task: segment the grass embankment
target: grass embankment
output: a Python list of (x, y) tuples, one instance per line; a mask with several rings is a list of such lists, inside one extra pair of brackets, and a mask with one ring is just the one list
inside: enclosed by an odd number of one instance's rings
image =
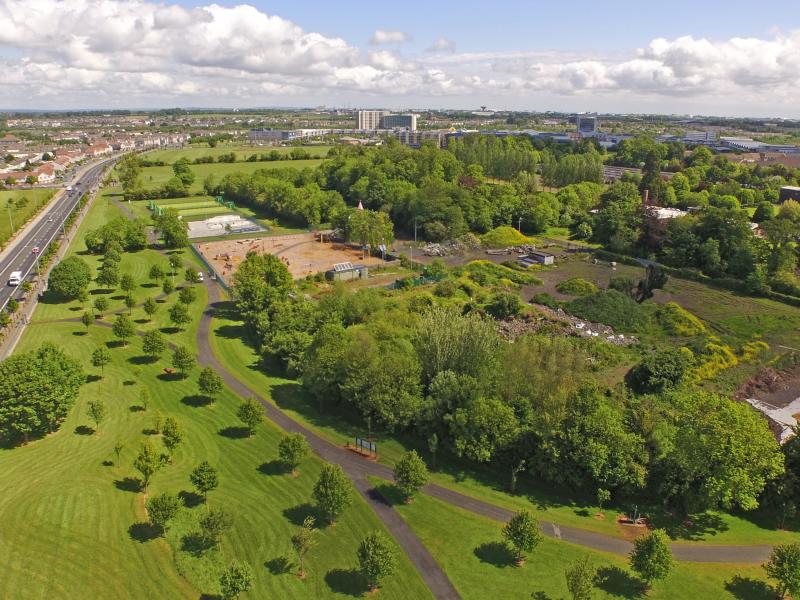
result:
[[(468, 463), (452, 456), (444, 457), (439, 454), (439, 471), (432, 474), (432, 481), (471, 496), (513, 510), (526, 509), (535, 511), (540, 519), (594, 531), (617, 537), (625, 537), (625, 533), (613, 518), (599, 520), (592, 517), (598, 510), (592, 494), (570, 494), (536, 482), (527, 476), (520, 479), (518, 496), (506, 493), (508, 482), (504, 473), (497, 473), (496, 469)], [(247, 344), (245, 327), (224, 311), (215, 316), (212, 326), (212, 346), (217, 357), (224, 366), (254, 388), (263, 392), (281, 409), (334, 443), (342, 445), (366, 434), (366, 425), (353, 414), (342, 414), (340, 406), (321, 411), (318, 403), (311, 398), (297, 381), (266, 372), (256, 352)], [(692, 515), (694, 527), (686, 529), (681, 520), (665, 516), (656, 501), (650, 508), (639, 501), (638, 510), (647, 512), (658, 526), (667, 528), (675, 540), (682, 542), (697, 542), (738, 545), (763, 544), (797, 541), (799, 535), (794, 531), (779, 531), (773, 518), (762, 512), (737, 515), (713, 511)], [(430, 463), (431, 458), (425, 444), (408, 436), (377, 432), (380, 462), (392, 466), (407, 449), (414, 448)], [(634, 510), (632, 503), (606, 509), (608, 515)]]
[(32, 189), (5, 191), (0, 191), (0, 247), (12, 236), (12, 223), (14, 233), (26, 224), (41, 208), (45, 206), (55, 193), (54, 189)]
[[(641, 584), (629, 569), (624, 558), (547, 538), (529, 555), (521, 568), (515, 567), (512, 558), (502, 542), (501, 527), (498, 523), (453, 507), (425, 495), (418, 495), (411, 504), (403, 504), (393, 486), (374, 479), (379, 490), (394, 506), (442, 567), (464, 600), (482, 600), (486, 598), (535, 599), (569, 598), (564, 571), (570, 564), (588, 555), (600, 574), (592, 598), (642, 598)], [(775, 596), (767, 586), (760, 566), (701, 563), (678, 563), (672, 574), (665, 581), (656, 583), (647, 598), (690, 599), (694, 600), (735, 598), (741, 600), (766, 600)]]
[[(213, 148), (203, 145), (193, 145), (182, 148), (173, 148), (148, 152), (142, 158), (151, 161), (161, 161), (170, 164), (181, 158), (186, 158), (191, 161), (198, 158), (204, 158), (210, 156), (216, 158), (221, 155), (226, 155), (232, 152), (236, 154), (237, 161), (244, 162), (252, 155), (268, 154), (274, 150), (283, 155), (288, 155), (296, 147), (278, 147), (235, 144), (220, 144)], [(333, 146), (314, 145), (301, 147), (305, 151), (309, 153), (313, 158), (326, 158), (329, 149)], [(277, 161), (262, 161), (266, 162), (279, 162)]]
[[(153, 364), (144, 358), (139, 337), (119, 347), (108, 328), (92, 324), (87, 334), (80, 323), (51, 322), (51, 318), (81, 313), (71, 305), (40, 304), (16, 351), (33, 350), (46, 341), (54, 343), (79, 360), (92, 375), (58, 432), (26, 446), (0, 450), (0, 470), (3, 474), (4, 492), (0, 497), (0, 561), (4, 595), (15, 598), (196, 598), (200, 593), (217, 594), (219, 572), (233, 558), (248, 562), (256, 574), (251, 598), (342, 598), (363, 592), (359, 578), (352, 572), (358, 542), (369, 532), (383, 525), (359, 496), (334, 527), (324, 527), (317, 535), (319, 543), (305, 563), (309, 575), (304, 581), (280, 568), (282, 556), (291, 558), (290, 537), (312, 508), (307, 504), (322, 463), (314, 458), (305, 460), (296, 479), (276, 466), (277, 443), (282, 434), (270, 424), (261, 425), (253, 438), (242, 437), (235, 411), (240, 400), (226, 389), (212, 405), (197, 396), (197, 370), (187, 380), (165, 375), (162, 368), (169, 364), (169, 353)], [(155, 412), (177, 419), (186, 436), (169, 465), (156, 475), (148, 493), (181, 492), (188, 503), (165, 540), (155, 536), (145, 522), (144, 497), (138, 490), (132, 462), (141, 443), (148, 438), (160, 449), (161, 443), (152, 430)], [(234, 517), (233, 530), (223, 538), (221, 551), (198, 556), (187, 547), (185, 537), (195, 531), (197, 516), (203, 509), (189, 483), (188, 474), (202, 459), (210, 462), (220, 471), (220, 488), (210, 494), (209, 504), (228, 510)], [(385, 598), (430, 598), (427, 588), (399, 549), (399, 571), (380, 592)], [(117, 208), (97, 201), (80, 233), (118, 214)], [(88, 399), (103, 399), (109, 412), (96, 434), (86, 412)], [(146, 272), (153, 260), (167, 261), (152, 250), (124, 256), (123, 267), (139, 264), (137, 273)], [(92, 351), (103, 343), (111, 347), (112, 361), (101, 374), (89, 364)], [(203, 297), (194, 307), (195, 325), (181, 334), (168, 336), (171, 342), (192, 343)], [(140, 389), (147, 388), (151, 397), (149, 410), (140, 410)], [(119, 441), (124, 447), (119, 466), (114, 464), (113, 446)], [(81, 234), (70, 252), (83, 249)]]

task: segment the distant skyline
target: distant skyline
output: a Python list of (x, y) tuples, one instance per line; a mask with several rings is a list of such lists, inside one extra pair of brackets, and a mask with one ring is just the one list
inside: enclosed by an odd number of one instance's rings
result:
[(800, 118), (800, 14), (794, 1), (702, 3), (679, 0), (657, 6), (620, 0), (563, 2), (458, 1), (388, 3), (287, 1), (198, 3), (103, 0), (0, 0), (0, 109), (48, 109), (311, 106), (474, 109), (483, 104), (493, 109), (616, 112)]

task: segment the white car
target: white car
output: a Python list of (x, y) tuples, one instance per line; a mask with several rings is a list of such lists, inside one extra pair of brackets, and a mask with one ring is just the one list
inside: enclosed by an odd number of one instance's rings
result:
[(203, 282), (204, 280), (204, 274), (202, 271), (198, 271), (197, 273), (199, 282)]

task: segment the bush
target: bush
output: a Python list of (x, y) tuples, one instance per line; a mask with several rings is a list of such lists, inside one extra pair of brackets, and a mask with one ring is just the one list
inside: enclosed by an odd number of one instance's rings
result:
[(495, 318), (501, 320), (506, 319), (520, 315), (523, 309), (523, 303), (517, 293), (504, 292), (500, 291), (493, 294), (486, 306), (486, 311)]
[(628, 296), (616, 290), (606, 290), (570, 301), (564, 305), (565, 310), (573, 315), (586, 320), (606, 324), (618, 330), (629, 331), (641, 331), (647, 324), (647, 315), (642, 307)]
[(481, 241), (484, 246), (491, 247), (502, 247), (515, 246), (532, 242), (531, 238), (528, 238), (512, 227), (506, 226), (500, 226), (493, 229), (481, 236)]
[(538, 304), (549, 307), (554, 309), (562, 306), (562, 303), (554, 298), (554, 297), (547, 292), (539, 292), (532, 297), (531, 300), (532, 303)]
[(478, 260), (468, 263), (464, 268), (465, 272), (471, 279), (480, 285), (485, 286), (498, 285), (506, 287), (511, 287), (523, 285), (541, 285), (542, 281), (531, 274), (501, 265), (485, 260)]
[(557, 291), (563, 294), (575, 296), (583, 296), (595, 293), (598, 291), (597, 286), (593, 283), (582, 278), (576, 277), (560, 282), (556, 287)]
[(700, 319), (674, 302), (668, 302), (656, 310), (656, 318), (664, 330), (671, 335), (690, 337), (706, 334), (707, 329)]

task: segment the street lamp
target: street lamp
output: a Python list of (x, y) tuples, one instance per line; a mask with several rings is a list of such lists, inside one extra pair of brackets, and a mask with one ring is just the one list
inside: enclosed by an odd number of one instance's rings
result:
[(414, 220), (414, 241), (412, 246), (410, 250), (410, 259), (412, 271), (412, 273), (414, 272), (413, 253), (413, 249), (417, 242), (417, 218), (415, 215)]
[(7, 202), (7, 206), (10, 224), (11, 229), (11, 233), (13, 236), (14, 231), (14, 227), (12, 218), (11, 207), (11, 200), (10, 198)]

